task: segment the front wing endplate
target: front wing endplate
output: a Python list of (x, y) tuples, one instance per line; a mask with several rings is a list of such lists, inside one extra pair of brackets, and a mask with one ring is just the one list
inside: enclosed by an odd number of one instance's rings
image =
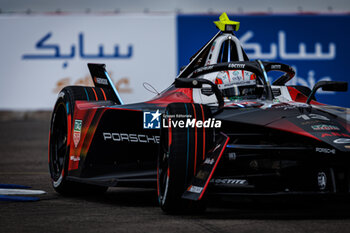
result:
[(217, 166), (226, 147), (229, 140), (228, 136), (222, 133), (221, 133), (218, 139), (215, 143), (213, 148), (209, 151), (204, 162), (200, 166), (198, 171), (196, 175), (193, 179), (191, 183), (184, 193), (183, 192), (182, 198), (196, 201), (202, 198), (214, 172)]

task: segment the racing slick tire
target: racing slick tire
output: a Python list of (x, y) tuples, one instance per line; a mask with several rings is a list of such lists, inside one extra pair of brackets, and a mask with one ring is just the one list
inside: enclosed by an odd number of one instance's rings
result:
[[(182, 198), (182, 195), (192, 180), (198, 170), (199, 166), (204, 160), (207, 152), (211, 147), (213, 143), (213, 137), (214, 133), (212, 128), (180, 127), (161, 128), (161, 136), (157, 164), (157, 185), (158, 199), (161, 209), (167, 213), (187, 212), (196, 213), (204, 212), (206, 208), (206, 198), (203, 198), (199, 201), (191, 201)], [(187, 121), (187, 115), (191, 119), (201, 120), (203, 122), (211, 117), (211, 112), (208, 106), (198, 104), (186, 103), (172, 103), (167, 106), (165, 113), (164, 120), (169, 122), (167, 116), (172, 120), (180, 121), (182, 120)]]
[(69, 158), (70, 142), (70, 137), (72, 136), (72, 132), (75, 101), (80, 100), (90, 101), (101, 100), (107, 100), (112, 99), (111, 93), (107, 90), (101, 88), (77, 86), (67, 86), (59, 94), (52, 114), (49, 138), (49, 167), (53, 188), (59, 193), (63, 195), (87, 195), (104, 193), (109, 187), (78, 183), (67, 180)]

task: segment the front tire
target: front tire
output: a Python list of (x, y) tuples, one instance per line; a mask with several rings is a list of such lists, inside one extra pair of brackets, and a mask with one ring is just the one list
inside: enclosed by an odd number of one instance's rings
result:
[[(75, 195), (98, 194), (104, 193), (109, 187), (78, 183), (67, 180), (70, 145), (70, 138), (72, 134), (72, 124), (74, 112), (75, 101), (80, 100), (95, 100), (96, 95), (92, 92), (98, 93), (97, 91), (103, 92), (97, 89), (93, 87), (71, 86), (65, 88), (60, 92), (54, 108), (51, 120), (51, 124), (49, 138), (49, 168), (53, 187), (55, 191), (63, 195)], [(103, 91), (104, 96), (108, 93), (107, 90)]]
[[(199, 201), (193, 201), (182, 199), (182, 195), (192, 180), (198, 170), (200, 164), (204, 161), (207, 150), (211, 147), (213, 139), (213, 129), (209, 128), (188, 128), (173, 127), (171, 128), (163, 128), (161, 132), (161, 138), (157, 164), (157, 186), (158, 198), (161, 209), (166, 213), (185, 212), (203, 212), (206, 208), (206, 203), (205, 198)], [(191, 115), (190, 119), (206, 121), (211, 115), (210, 109), (206, 106), (198, 104), (184, 103), (174, 103), (168, 105), (166, 109), (166, 115), (170, 116), (175, 115)], [(178, 117), (174, 120), (180, 121), (182, 120), (186, 121), (188, 117)]]

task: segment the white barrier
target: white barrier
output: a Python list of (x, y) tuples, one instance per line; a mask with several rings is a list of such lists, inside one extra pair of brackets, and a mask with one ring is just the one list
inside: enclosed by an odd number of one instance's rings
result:
[(159, 91), (163, 90), (172, 82), (176, 75), (176, 17), (172, 15), (121, 15), (101, 16), (97, 15), (87, 16), (77, 15), (55, 16), (51, 15), (17, 16), (0, 16), (0, 23), (1, 36), (0, 41), (0, 110), (27, 110), (52, 109), (59, 90), (65, 86), (75, 84), (92, 85), (86, 63), (105, 63), (109, 72), (117, 87), (124, 102), (129, 103), (147, 100), (155, 95), (143, 89), (142, 82), (149, 82)]

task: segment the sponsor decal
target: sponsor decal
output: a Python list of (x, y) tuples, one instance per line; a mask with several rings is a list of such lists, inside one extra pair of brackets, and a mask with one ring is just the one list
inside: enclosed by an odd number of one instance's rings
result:
[(235, 152), (231, 152), (227, 154), (229, 155), (228, 156), (229, 160), (236, 160), (237, 156)]
[(318, 185), (320, 189), (320, 190), (324, 190), (326, 188), (327, 180), (326, 174), (323, 172), (319, 172), (318, 175), (317, 179), (318, 181)]
[(317, 131), (320, 130), (340, 130), (339, 127), (332, 125), (315, 125), (311, 126), (312, 129)]
[[(91, 79), (90, 74), (86, 76), (82, 77), (77, 80), (74, 83), (71, 79), (73, 78), (68, 77), (60, 79), (56, 82), (55, 88), (51, 91), (54, 93), (57, 93), (61, 91), (64, 87), (72, 85), (92, 86), (94, 86), (94, 84), (92, 80)], [(117, 89), (118, 93), (131, 93), (134, 91), (133, 90), (130, 86), (130, 78), (128, 77), (123, 77), (119, 79), (114, 83), (113, 78), (111, 76), (112, 81), (112, 83), (113, 81), (116, 89)], [(112, 76), (112, 74), (109, 75)]]
[(64, 92), (60, 92), (58, 95), (58, 98), (62, 97), (63, 98), (65, 94)]
[(196, 70), (197, 73), (208, 70), (211, 70), (213, 67), (213, 65), (209, 65), (211, 66), (205, 66), (200, 68)]
[(221, 145), (219, 144), (217, 144), (215, 148), (214, 148), (212, 152), (214, 152), (219, 148), (220, 148)]
[(255, 83), (255, 81), (253, 80), (242, 80), (241, 78), (237, 77), (236, 77), (231, 78), (235, 80), (235, 82), (234, 83), (230, 83), (218, 84), (218, 87), (221, 88), (225, 89), (228, 88), (237, 86), (241, 86), (254, 85)]
[(304, 114), (297, 116), (298, 119), (302, 119), (307, 121), (308, 120), (315, 119), (319, 120), (330, 121), (330, 119), (324, 116), (317, 114)]
[(240, 75), (240, 71), (237, 71), (237, 70), (233, 72), (233, 75), (236, 76)]
[(302, 122), (301, 121), (301, 125), (312, 125), (317, 124), (321, 124), (324, 122), (317, 120), (311, 120)]
[(336, 154), (336, 150), (335, 149), (323, 148), (317, 148), (319, 147), (315, 148), (315, 151), (321, 153), (332, 154)]
[(107, 79), (96, 77), (94, 77), (94, 81), (99, 84), (104, 85), (108, 85), (108, 83)]
[(239, 68), (244, 69), (245, 68), (245, 64), (232, 64), (232, 63), (228, 65), (228, 68), (232, 68), (236, 69)]
[(201, 91), (202, 94), (208, 96), (210, 96), (214, 94), (214, 93), (211, 88), (202, 88)]
[(337, 144), (348, 144), (349, 143), (350, 145), (350, 138), (337, 138), (339, 139), (335, 139), (333, 142)]
[(294, 105), (282, 104), (278, 104), (271, 107), (274, 109), (278, 109), (289, 110), (297, 109), (298, 107)]
[(81, 135), (82, 120), (75, 120), (74, 127), (73, 136), (73, 140), (75, 148), (77, 148), (78, 145), (80, 141)]
[(243, 179), (212, 179), (210, 182), (215, 184), (218, 185), (222, 184), (229, 185), (247, 185), (248, 183), (248, 181)]
[(330, 133), (323, 133), (321, 137), (323, 138), (326, 137), (338, 136), (339, 137), (343, 136), (344, 137), (349, 137), (350, 139), (350, 135), (344, 133), (332, 132)]
[(204, 121), (200, 120), (193, 119), (187, 118), (186, 120), (174, 119), (169, 117), (165, 117), (164, 119), (163, 117), (163, 128), (170, 128), (174, 127), (174, 128), (178, 127), (181, 128), (189, 127), (195, 128), (220, 128), (222, 122), (219, 120), (214, 119), (216, 118), (210, 118)]
[[(78, 41), (77, 52), (75, 52), (75, 45), (73, 45), (70, 54), (60, 54), (60, 45), (58, 44), (51, 45), (50, 42), (46, 42), (52, 37), (53, 33), (49, 32), (40, 38), (38, 40), (35, 44), (35, 48), (39, 50), (42, 49), (53, 49), (56, 53), (52, 55), (48, 55), (39, 53), (34, 53), (26, 54), (22, 55), (22, 59), (26, 60), (27, 59), (64, 59), (62, 60), (71, 59), (77, 57), (84, 59), (102, 59), (100, 58), (107, 59), (105, 58), (114, 59), (131, 59), (133, 52), (133, 46), (131, 45), (128, 46), (128, 54), (123, 54), (119, 52), (119, 45), (115, 43), (114, 50), (115, 50), (114, 54), (103, 54), (104, 48), (101, 44), (99, 48), (100, 49), (98, 54), (86, 54), (84, 50), (85, 34), (80, 32), (77, 36)], [(66, 68), (68, 64), (64, 62), (63, 67)]]
[(209, 171), (205, 170), (199, 170), (199, 171), (196, 176), (196, 178), (203, 180), (207, 177), (209, 176)]
[(271, 65), (271, 69), (276, 69), (280, 70), (281, 69), (281, 65)]
[(188, 190), (189, 192), (196, 193), (201, 193), (201, 192), (203, 189), (203, 187), (193, 186), (191, 185), (189, 189)]
[(204, 162), (204, 164), (208, 164), (211, 165), (215, 163), (215, 160), (212, 158), (206, 158)]
[(154, 135), (134, 134), (123, 133), (119, 133), (103, 132), (103, 137), (104, 141), (109, 141), (122, 142), (126, 142), (145, 143), (150, 143), (159, 144), (160, 140), (160, 136)]
[(160, 129), (160, 118), (161, 114), (158, 109), (156, 112), (144, 112), (143, 117), (143, 128), (146, 129)]
[(246, 102), (232, 103), (225, 104), (225, 107), (231, 107), (231, 106), (235, 107), (239, 106), (237, 107), (243, 108), (252, 106), (256, 107), (254, 106), (259, 106), (263, 105), (256, 102), (244, 101)]
[(80, 161), (80, 157), (74, 156), (70, 156), (70, 160), (75, 162)]

